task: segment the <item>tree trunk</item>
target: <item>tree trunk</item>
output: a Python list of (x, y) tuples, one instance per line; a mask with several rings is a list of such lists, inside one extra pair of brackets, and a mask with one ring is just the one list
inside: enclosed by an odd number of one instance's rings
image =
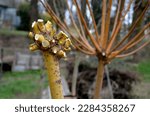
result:
[(63, 89), (61, 80), (60, 75), (59, 65), (58, 58), (56, 56), (52, 55), (47, 51), (44, 51), (43, 53), (45, 64), (45, 66), (47, 70), (49, 82), (50, 89), (51, 93), (51, 97), (54, 99), (61, 99), (65, 98), (63, 96)]
[(80, 55), (79, 53), (76, 53), (75, 60), (74, 68), (73, 72), (72, 81), (72, 95), (75, 96), (76, 94), (76, 86), (78, 74), (78, 70), (80, 62), (80, 57), (79, 59)]
[(102, 87), (103, 80), (104, 68), (104, 64), (102, 60), (99, 60), (97, 71), (96, 83), (95, 88), (94, 95), (94, 99), (99, 99), (100, 98), (100, 94)]
[(105, 67), (105, 71), (108, 85), (109, 90), (111, 99), (115, 98), (114, 97), (113, 94), (113, 90), (110, 78), (109, 73), (109, 72), (107, 64)]

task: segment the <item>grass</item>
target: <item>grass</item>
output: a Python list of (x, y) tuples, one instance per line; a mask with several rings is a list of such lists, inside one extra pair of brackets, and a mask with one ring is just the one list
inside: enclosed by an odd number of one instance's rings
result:
[(141, 82), (135, 85), (134, 88), (134, 92), (133, 90), (135, 98), (146, 99), (150, 99), (150, 88), (149, 90), (150, 86), (150, 60), (145, 60), (143, 61), (138, 64), (137, 64), (136, 68), (135, 68), (138, 73), (141, 77)]
[(144, 99), (150, 99), (150, 88), (149, 90), (150, 86), (150, 60), (148, 59), (144, 59), (143, 57), (143, 61), (142, 59), (139, 63), (134, 63), (136, 62), (132, 63), (129, 58), (129, 61), (128, 59), (126, 60), (125, 58), (125, 61), (121, 60), (118, 59), (113, 61), (111, 65), (111, 69), (114, 68), (112, 69), (124, 70), (122, 71), (128, 70), (126, 71), (131, 71), (137, 74), (137, 75), (140, 79), (141, 80), (133, 85), (133, 90), (132, 92), (133, 98)]
[(42, 97), (39, 95), (41, 95), (42, 83), (40, 77), (41, 72), (39, 71), (27, 71), (23, 72), (9, 72), (4, 74), (0, 81), (0, 97), (1, 99), (5, 99), (10, 98), (8, 99), (15, 98), (38, 98)]
[[(39, 70), (34, 71), (32, 70), (28, 70), (30, 71), (20, 72), (10, 72), (4, 73), (3, 77), (0, 80), (0, 99), (8, 99), (17, 98), (15, 99), (22, 98), (41, 98), (41, 92), (43, 88), (47, 87), (48, 84), (46, 80), (43, 85), (43, 82), (40, 77), (41, 73), (41, 71)], [(133, 70), (138, 72), (142, 78), (142, 83), (137, 85), (136, 89), (135, 87), (136, 96), (139, 96), (136, 98), (150, 98), (150, 89), (149, 91), (150, 83), (150, 60), (145, 60), (136, 65), (136, 70)]]
[(147, 61), (143, 61), (139, 63), (137, 67), (137, 71), (140, 73), (143, 78), (144, 81), (149, 82), (150, 82), (150, 60), (145, 60)]
[(5, 36), (27, 36), (27, 32), (25, 31), (12, 30), (6, 29), (0, 29), (0, 35)]

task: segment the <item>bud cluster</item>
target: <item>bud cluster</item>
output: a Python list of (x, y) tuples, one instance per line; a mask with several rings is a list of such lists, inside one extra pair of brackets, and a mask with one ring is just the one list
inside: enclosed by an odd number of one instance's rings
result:
[(49, 21), (48, 20), (46, 24), (43, 23), (45, 22), (41, 19), (38, 19), (37, 23), (35, 20), (32, 24), (32, 32), (29, 32), (29, 38), (34, 41), (34, 43), (30, 45), (29, 49), (32, 51), (38, 50), (39, 49), (44, 51), (48, 51), (53, 54), (60, 58), (66, 57), (66, 52), (71, 50), (70, 46), (72, 45), (71, 41), (65, 33), (61, 31), (57, 34), (56, 35), (56, 31), (53, 27), (51, 22)]

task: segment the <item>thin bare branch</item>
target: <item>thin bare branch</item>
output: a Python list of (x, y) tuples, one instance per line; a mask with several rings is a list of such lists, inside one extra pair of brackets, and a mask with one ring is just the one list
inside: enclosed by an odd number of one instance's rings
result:
[(106, 49), (106, 53), (109, 54), (110, 52), (110, 50), (115, 40), (117, 35), (120, 30), (122, 23), (123, 22), (119, 22), (118, 26), (113, 35), (112, 38), (111, 38), (109, 43), (108, 44), (107, 48)]
[(67, 26), (63, 24), (57, 16), (52, 10), (51, 8), (45, 0), (45, 3), (44, 3), (41, 1), (44, 6), (47, 10), (47, 11), (51, 17), (52, 17), (55, 22), (56, 23), (57, 23), (60, 28), (64, 31), (66, 31), (70, 34), (72, 38), (78, 42), (78, 44), (82, 45), (84, 48), (92, 52), (96, 51), (95, 50), (91, 48), (90, 48), (84, 44), (84, 43), (77, 39), (71, 31), (71, 30), (66, 27)]
[(106, 47), (108, 39), (109, 34), (110, 20), (111, 8), (112, 4), (112, 0), (109, 0), (107, 12), (106, 15), (107, 13), (106, 19), (105, 32), (104, 39), (105, 37), (104, 48), (105, 50), (106, 48)]
[(148, 36), (150, 37), (150, 31), (149, 33), (143, 36), (139, 39), (133, 43), (128, 46), (125, 50), (127, 50), (133, 47), (139, 43)]
[(115, 18), (114, 26), (113, 27), (112, 34), (114, 34), (114, 32), (117, 26), (119, 19), (118, 21), (119, 15), (119, 14), (121, 7), (121, 0), (119, 0), (117, 12)]
[(95, 53), (95, 49), (91, 48), (89, 48), (83, 43), (78, 39), (74, 38), (75, 37), (70, 34), (71, 38), (72, 38), (72, 42), (73, 42), (75, 46), (73, 47), (78, 48), (79, 46), (84, 50), (85, 50), (90, 53), (93, 54)]
[(87, 39), (84, 29), (84, 28), (82, 24), (80, 18), (80, 16), (77, 12), (77, 17), (79, 22), (80, 30), (83, 37), (83, 38)]
[(133, 54), (137, 52), (143, 48), (150, 43), (150, 40), (146, 42), (145, 43), (135, 50), (129, 53), (124, 54), (120, 55), (117, 55), (116, 58), (121, 58), (126, 57)]
[[(133, 0), (130, 0), (129, 4), (128, 4), (127, 10), (125, 11), (124, 16), (122, 16), (122, 18), (120, 20), (118, 19), (119, 21), (118, 25), (117, 26), (115, 30), (114, 33), (112, 33), (112, 37), (110, 39), (107, 49), (106, 49), (106, 52), (108, 54), (110, 53), (110, 50), (115, 40), (118, 33), (118, 34), (122, 25), (122, 23), (127, 13), (127, 14), (129, 10)], [(119, 13), (119, 12), (118, 13)], [(121, 16), (121, 15), (120, 15)]]
[(105, 36), (105, 32), (106, 18), (106, 1), (108, 0), (103, 0), (102, 5), (102, 17), (101, 30), (101, 36), (100, 41), (102, 45), (103, 50), (104, 48), (104, 47), (106, 44), (106, 39), (104, 38)]
[(54, 0), (53, 1), (54, 8), (56, 13), (56, 14), (60, 19), (60, 13), (59, 13), (56, 5), (56, 1)]
[(90, 12), (91, 18), (92, 16), (92, 21), (94, 26), (95, 34), (98, 42), (98, 40), (99, 36), (96, 24), (95, 20), (94, 15), (91, 8), (88, 0), (86, 0), (86, 2), (88, 6), (88, 8)]
[(96, 52), (92, 52), (85, 50), (82, 48), (76, 45), (76, 49), (80, 51), (85, 54), (90, 55), (96, 55)]
[(147, 4), (146, 8), (145, 8), (141, 14), (135, 22), (131, 27), (129, 31), (125, 36), (126, 37), (122, 37), (124, 38), (111, 50), (111, 52), (114, 51), (122, 45), (128, 38), (130, 36), (134, 30), (139, 21), (142, 19), (146, 11), (147, 10), (149, 5)]
[(99, 53), (100, 51), (101, 53), (101, 50), (98, 44), (94, 38), (89, 31), (88, 27), (87, 26), (86, 22), (82, 14), (80, 9), (76, 0), (73, 0), (73, 1), (76, 6), (78, 13), (83, 24), (85, 28), (85, 30), (87, 33), (93, 44)]
[(62, 22), (60, 20), (59, 21), (57, 15), (53, 12), (51, 8), (48, 4), (46, 0), (44, 0), (44, 2), (41, 0), (40, 1), (43, 5), (47, 11), (50, 16), (52, 17), (55, 22), (56, 23), (57, 23), (60, 28), (61, 28), (64, 32), (66, 27), (62, 24)]
[[(67, 1), (67, 0), (66, 1), (68, 10), (70, 15), (71, 21), (76, 30), (78, 34), (81, 39), (81, 41), (83, 41), (89, 48), (94, 50), (94, 49), (89, 43), (85, 37), (85, 34), (84, 37), (82, 36), (78, 27), (76, 23), (75, 22), (75, 21), (71, 12), (71, 10)], [(83, 31), (82, 28), (81, 30)]]
[(150, 23), (146, 25), (135, 37), (132, 38), (134, 39), (132, 39), (123, 47), (119, 49), (119, 55), (121, 53), (128, 48), (128, 47), (139, 39), (141, 38), (141, 36), (146, 29), (150, 27)]

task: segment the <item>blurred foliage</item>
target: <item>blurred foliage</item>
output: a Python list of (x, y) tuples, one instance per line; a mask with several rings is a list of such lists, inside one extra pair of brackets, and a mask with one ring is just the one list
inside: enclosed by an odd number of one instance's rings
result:
[(66, 4), (67, 3), (63, 0), (48, 0), (49, 5), (50, 5), (53, 10), (57, 15), (58, 16), (59, 16), (61, 20), (64, 20), (65, 16), (65, 11), (67, 7)]
[(40, 98), (41, 96), (41, 90), (40, 92), (42, 85), (41, 87), (41, 83), (40, 74), (41, 72), (37, 70), (38, 71), (29, 70), (31, 71), (19, 72), (8, 72), (3, 75), (3, 78), (1, 78), (0, 83), (0, 98)]
[(45, 24), (47, 21), (51, 21), (54, 25), (54, 22), (48, 13), (46, 12), (47, 13), (40, 14), (40, 18), (44, 20)]
[(137, 71), (143, 76), (143, 80), (145, 81), (149, 81), (150, 83), (150, 60), (146, 60), (148, 61), (143, 61), (139, 63), (137, 67)]
[(27, 36), (28, 33), (26, 31), (22, 31), (12, 30), (4, 29), (0, 29), (0, 35), (3, 36)]
[(29, 26), (30, 22), (30, 13), (29, 15), (30, 9), (30, 4), (27, 2), (25, 2), (21, 4), (20, 5), (18, 9), (17, 13), (20, 17), (21, 18), (21, 22), (20, 27), (19, 25), (17, 29), (20, 30), (24, 30), (28, 31), (30, 28), (30, 24)]
[(37, 20), (39, 18), (38, 7), (38, 1), (40, 0), (30, 0), (30, 13), (29, 11), (30, 19), (30, 25), (32, 25), (32, 22)]
[(141, 80), (142, 80), (139, 84), (135, 85), (133, 93), (134, 97), (135, 96), (134, 98), (146, 99), (150, 99), (150, 88), (149, 90), (150, 86), (150, 60), (144, 60), (138, 64), (135, 69), (140, 75), (141, 76)]
[(102, 14), (101, 15), (102, 5), (102, 1), (100, 0), (92, 0), (91, 2), (92, 8), (94, 15), (96, 23), (97, 24), (98, 24)]

